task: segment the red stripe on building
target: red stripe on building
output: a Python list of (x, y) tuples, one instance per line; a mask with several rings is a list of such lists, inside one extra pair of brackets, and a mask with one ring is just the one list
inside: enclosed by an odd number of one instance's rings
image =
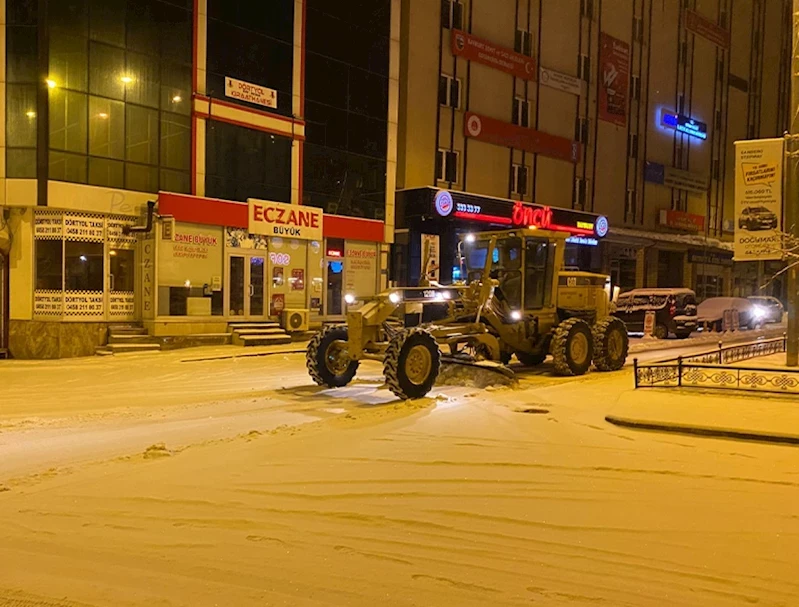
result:
[[(242, 228), (248, 228), (248, 207), (247, 203), (165, 192), (160, 192), (158, 198), (158, 214), (173, 216), (176, 221), (206, 225)], [(381, 221), (324, 214), (323, 233), (325, 237), (374, 242), (384, 242), (384, 223)]]

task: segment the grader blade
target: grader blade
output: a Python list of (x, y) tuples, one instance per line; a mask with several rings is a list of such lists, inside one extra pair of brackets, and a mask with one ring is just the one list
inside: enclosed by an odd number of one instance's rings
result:
[(476, 368), (482, 371), (486, 371), (499, 374), (510, 379), (515, 379), (516, 375), (512, 369), (501, 363), (493, 361), (483, 360), (478, 361), (467, 357), (459, 356), (441, 356), (442, 365), (456, 365), (466, 367)]

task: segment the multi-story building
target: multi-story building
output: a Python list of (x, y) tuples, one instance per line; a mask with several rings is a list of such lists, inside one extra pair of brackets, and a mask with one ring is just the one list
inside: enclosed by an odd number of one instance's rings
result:
[(751, 295), (773, 269), (760, 262), (732, 263), (734, 140), (781, 136), (787, 123), (787, 63), (790, 41), (790, 1), (778, 0), (402, 0), (396, 268), (398, 280), (413, 282), (419, 276), (421, 260), (438, 257), (443, 281), (455, 274), (455, 234), (470, 230), (513, 225), (515, 203), (549, 206), (575, 236), (567, 245), (567, 263), (588, 270), (607, 272), (622, 290), (638, 287), (692, 287), (700, 297), (727, 294)]
[[(372, 293), (386, 282), (389, 245), (393, 237), (399, 59), (399, 3), (395, 0), (268, 0), (1, 0), (0, 132), (0, 345), (16, 357), (54, 357), (93, 353), (110, 323), (141, 322), (152, 337), (224, 333), (232, 321), (279, 319), (286, 310), (309, 311), (310, 322), (342, 316), (344, 292)], [(147, 217), (150, 202), (155, 203), (151, 225)]]

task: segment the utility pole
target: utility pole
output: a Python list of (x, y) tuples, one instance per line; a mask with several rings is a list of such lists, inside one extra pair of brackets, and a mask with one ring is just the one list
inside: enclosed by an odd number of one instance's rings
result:
[[(785, 157), (785, 167), (787, 174), (787, 186), (783, 198), (785, 224), (782, 228), (796, 239), (799, 235), (799, 146), (799, 76), (799, 0), (793, 0), (792, 19), (792, 38), (790, 72), (790, 117), (789, 132), (786, 136)], [(797, 314), (797, 306), (799, 297), (798, 269), (794, 263), (788, 271), (787, 282), (788, 316), (786, 366), (793, 367), (799, 366), (799, 318)]]

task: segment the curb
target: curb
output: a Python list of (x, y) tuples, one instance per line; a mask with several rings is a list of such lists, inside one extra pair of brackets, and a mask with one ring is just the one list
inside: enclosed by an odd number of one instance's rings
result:
[(261, 352), (211, 356), (195, 358), (189, 358), (183, 359), (179, 362), (197, 362), (232, 359), (247, 357), (258, 357), (290, 354), (305, 353), (306, 351), (306, 346), (300, 349), (298, 348), (286, 350)]
[(657, 431), (698, 436), (777, 444), (799, 445), (799, 436), (793, 435), (729, 429), (684, 425), (668, 422), (642, 421), (611, 415), (607, 415), (604, 420), (617, 426), (641, 430)]

